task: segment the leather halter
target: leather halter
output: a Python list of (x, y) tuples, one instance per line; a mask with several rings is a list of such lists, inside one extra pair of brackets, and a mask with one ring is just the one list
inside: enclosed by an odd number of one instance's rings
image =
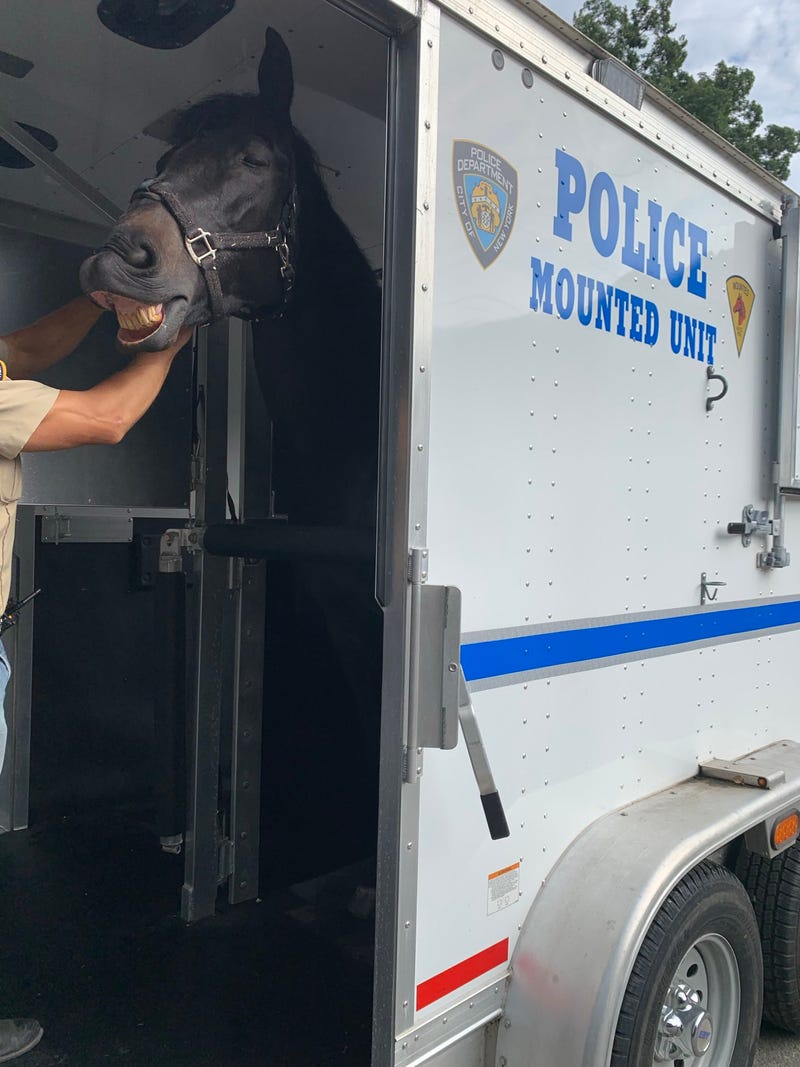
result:
[(280, 259), (280, 270), (282, 282), (282, 299), (276, 307), (260, 308), (238, 317), (257, 318), (261, 314), (269, 314), (276, 318), (282, 316), (289, 301), (295, 279), (290, 242), (293, 238), (296, 213), (296, 192), (294, 188), (284, 204), (280, 221), (272, 230), (241, 233), (211, 232), (194, 224), (178, 198), (166, 183), (155, 178), (143, 182), (133, 193), (132, 199), (158, 199), (174, 218), (182, 234), (187, 252), (201, 271), (207, 287), (213, 322), (223, 318), (223, 292), (216, 261), (218, 251), (247, 251), (260, 248), (274, 248)]

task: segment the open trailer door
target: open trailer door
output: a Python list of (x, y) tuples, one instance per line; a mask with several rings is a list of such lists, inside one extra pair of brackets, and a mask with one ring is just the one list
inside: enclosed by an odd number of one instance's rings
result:
[[(187, 1033), (193, 1065), (277, 1061), (290, 1054), (300, 1062), (354, 1062), (353, 1055), (369, 1056), (374, 947), (369, 909), (339, 915), (339, 887), (374, 864), (378, 773), (359, 774), (360, 748), (339, 673), (331, 684), (298, 667), (304, 648), (317, 667), (320, 649), (300, 639), (282, 665), (274, 637), (286, 633), (282, 593), (293, 588), (279, 568), (197, 551), (196, 530), (246, 519), (285, 522), (270, 485), (270, 440), (264, 408), (253, 402), (252, 347), (240, 322), (205, 329), (129, 451), (36, 458), (29, 467), (18, 537), (19, 581), (48, 580), (35, 620), (18, 629), (15, 756), (2, 778), (8, 826), (22, 831), (0, 838), (0, 848), (29, 860), (44, 846), (49, 891), (32, 906), (27, 863), (19, 862), (7, 899), (15, 907), (16, 953), (22, 960), (44, 937), (58, 965), (36, 995), (51, 1021), (74, 1017), (73, 995), (82, 999), (83, 1037), (43, 1021), (65, 1062), (88, 1067), (106, 1055), (114, 1028), (101, 1003), (151, 1004), (161, 1019), (125, 1037), (147, 1063), (170, 1054), (170, 1033)], [(296, 69), (293, 120), (313, 145), (332, 202), (397, 305), (384, 311), (384, 382), (376, 597), (387, 617), (384, 698), (392, 709), (383, 742), (377, 941), (387, 952), (376, 972), (375, 1063), (385, 1063), (394, 1035), (396, 877), (399, 848), (399, 712), (403, 696), (407, 457), (409, 333), (415, 192), (407, 187), (415, 152), (418, 66), (427, 46), (412, 0), (263, 0), (259, 3), (185, 4), (126, 22), (127, 4), (52, 4), (45, 20), (20, 0), (13, 0), (0, 17), (4, 34), (3, 107), (0, 124), (8, 166), (0, 164), (0, 257), (7, 263), (18, 240), (27, 256), (18, 289), (4, 291), (4, 333), (77, 292), (77, 268), (87, 249), (97, 246), (139, 182), (154, 175), (174, 112), (214, 92), (252, 92), (267, 25), (281, 33)], [(158, 789), (157, 688), (163, 679), (162, 604), (184, 610), (186, 662), (168, 661), (186, 680), (185, 821), (175, 834), (153, 834), (152, 803)], [(242, 1048), (231, 1049), (222, 1031), (252, 1002), (253, 974), (261, 975), (258, 1003), (281, 1003), (280, 1020), (260, 1010), (240, 1028)], [(78, 880), (85, 905), (79, 948), (61, 943), (63, 904)], [(229, 947), (213, 922), (196, 924), (183, 938), (169, 918), (199, 919), (243, 901), (225, 920)], [(96, 960), (120, 960), (141, 937), (149, 941), (124, 983)], [(109, 315), (106, 333), (92, 341), (95, 378), (103, 377), (115, 327)], [(53, 381), (66, 387), (85, 388), (80, 354)], [(163, 1004), (204, 1015), (202, 1025), (175, 1025)], [(26, 1015), (24, 972), (7, 994)], [(246, 595), (250, 576), (267, 602), (266, 614)], [(38, 289), (42, 263), (58, 280)], [(286, 998), (285, 980), (293, 969), (298, 985)], [(52, 240), (67, 242), (65, 255), (51, 253)], [(65, 632), (78, 655), (65, 656)], [(72, 462), (75, 478), (57, 473)], [(224, 972), (225, 1002), (216, 1000)]]

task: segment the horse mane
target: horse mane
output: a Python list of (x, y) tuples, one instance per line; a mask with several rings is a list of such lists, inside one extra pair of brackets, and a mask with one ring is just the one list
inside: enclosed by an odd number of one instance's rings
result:
[[(306, 261), (299, 277), (299, 283), (310, 282), (315, 266), (339, 260), (341, 265), (349, 264), (349, 269), (340, 270), (328, 278), (328, 284), (336, 288), (336, 278), (357, 278), (363, 287), (362, 294), (373, 290), (377, 300), (379, 290), (372, 270), (350, 231), (335, 210), (321, 175), (319, 159), (310, 142), (291, 124), (285, 131), (293, 154), (302, 233), (300, 253)], [(220, 93), (188, 106), (176, 115), (170, 133), (170, 145), (177, 147), (204, 133), (222, 132), (248, 123), (254, 132), (268, 129), (269, 122), (261, 97), (254, 93)]]
[(244, 118), (248, 118), (257, 126), (263, 114), (260, 98), (256, 93), (221, 93), (203, 99), (182, 109), (175, 115), (170, 128), (169, 141), (173, 148), (193, 139), (201, 133), (225, 129), (239, 122)]
[[(177, 147), (204, 133), (222, 132), (247, 123), (255, 133), (266, 128), (266, 113), (259, 95), (251, 93), (221, 93), (204, 99), (183, 109), (174, 118), (169, 137), (171, 147)], [(300, 195), (309, 196), (321, 206), (334, 211), (327, 190), (321, 177), (319, 160), (312, 146), (294, 126), (289, 126), (286, 131), (294, 158), (296, 172), (295, 177)]]

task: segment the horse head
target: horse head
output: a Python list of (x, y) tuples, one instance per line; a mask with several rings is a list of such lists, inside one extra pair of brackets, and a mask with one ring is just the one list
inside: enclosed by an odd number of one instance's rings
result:
[(158, 162), (156, 178), (142, 184), (102, 248), (81, 266), (81, 288), (99, 305), (118, 314), (118, 342), (128, 351), (158, 351), (169, 345), (183, 325), (202, 325), (228, 315), (249, 317), (260, 311), (280, 311), (290, 295), (296, 254), (294, 133), (289, 115), (294, 86), (289, 51), (278, 33), (268, 28), (258, 74), (258, 95), (219, 95), (189, 107), (179, 117), (172, 132), (172, 146)]

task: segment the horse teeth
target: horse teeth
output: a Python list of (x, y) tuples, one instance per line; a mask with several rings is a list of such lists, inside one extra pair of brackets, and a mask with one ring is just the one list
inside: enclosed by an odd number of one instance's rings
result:
[(144, 326), (157, 325), (162, 321), (163, 316), (159, 305), (138, 306), (133, 313), (127, 313), (117, 312), (117, 317), (119, 324), (123, 329), (130, 330), (134, 330), (139, 329)]

